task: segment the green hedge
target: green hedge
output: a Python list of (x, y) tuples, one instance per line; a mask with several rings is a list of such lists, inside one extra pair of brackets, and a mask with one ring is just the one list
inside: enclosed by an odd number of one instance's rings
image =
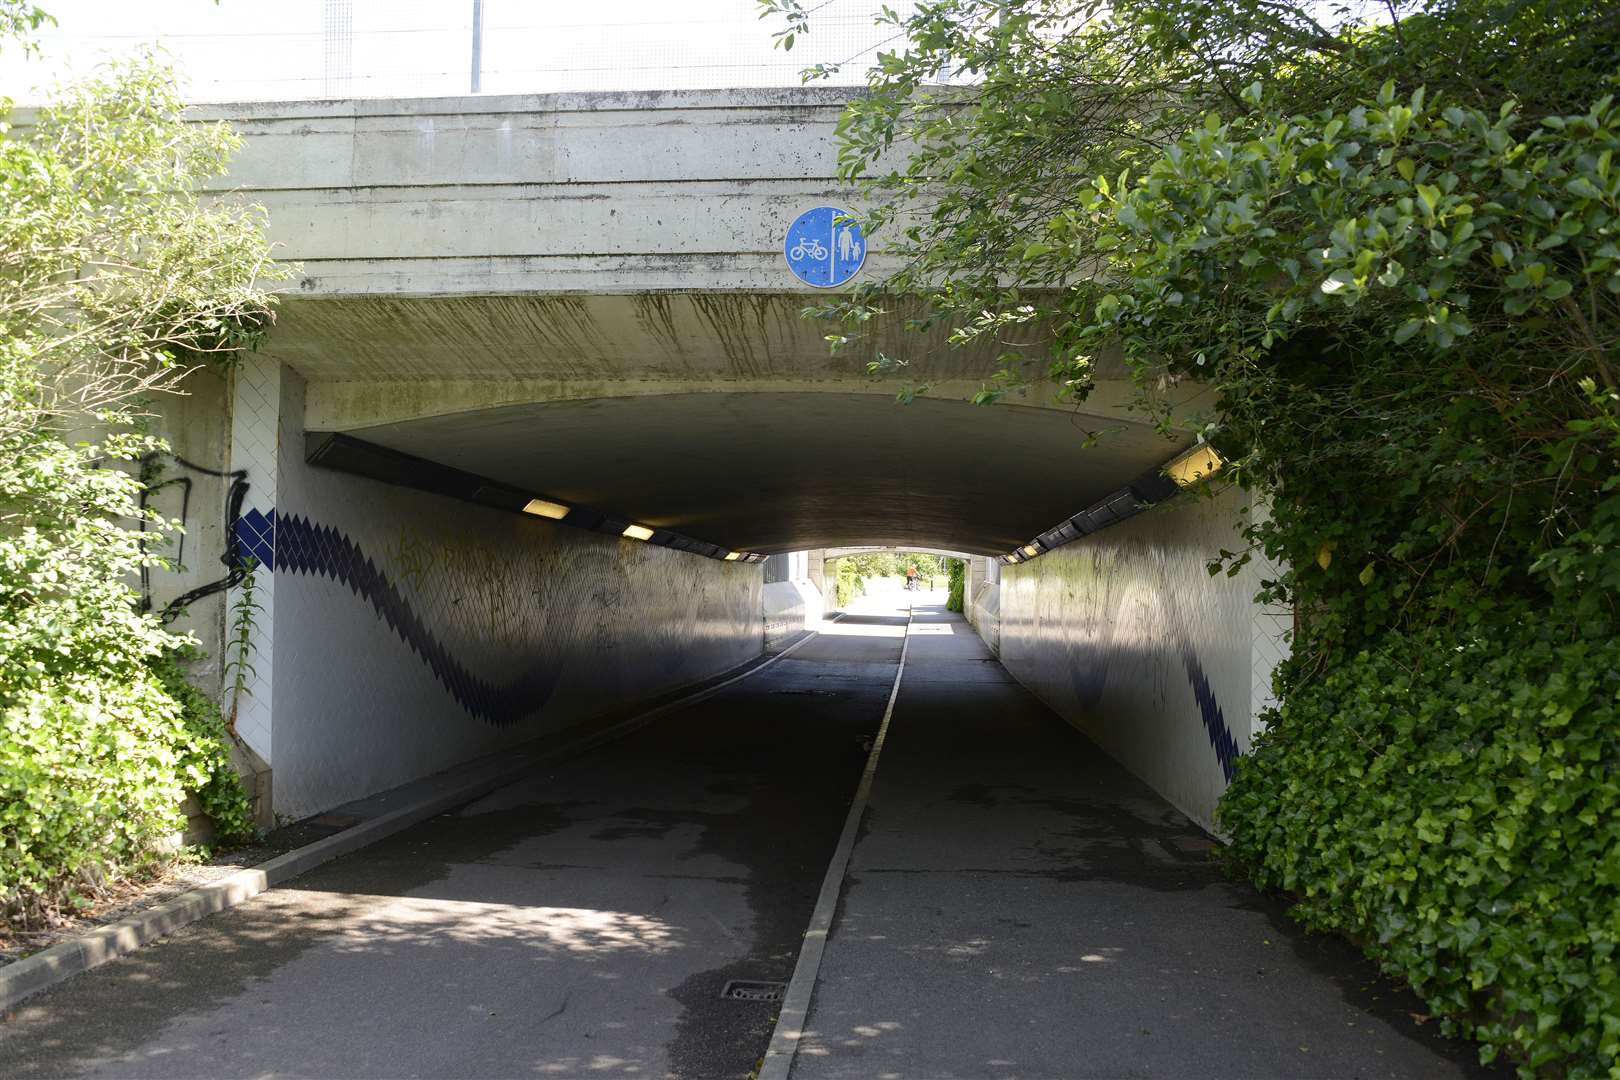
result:
[(948, 564), (948, 573), (949, 589), (946, 606), (949, 611), (964, 612), (965, 569), (965, 561), (958, 559), (949, 559)]
[[(246, 801), (229, 766), (225, 731), (213, 704), (183, 684), (176, 652), (189, 642), (166, 631), (132, 587), (150, 567), (164, 565), (164, 543), (176, 526), (145, 505), (143, 480), (170, 449), (151, 433), (154, 400), (181, 388), (188, 371), (257, 342), (267, 322), (272, 297), (264, 290), (284, 273), (269, 263), (262, 211), (199, 196), (209, 178), (223, 174), (239, 142), (223, 125), (191, 123), (172, 73), (147, 57), (112, 66), (60, 93), (18, 125), (0, 103), (0, 244), (8, 262), (0, 282), (0, 594), (0, 919), (28, 923), (76, 901), (89, 886), (139, 871), (163, 857), (164, 841), (180, 829), (182, 796), (195, 790), (227, 837), (246, 828)], [(0, 0), (0, 46), (25, 45), (39, 13), (6, 16), (18, 4)]]
[(179, 704), (186, 737), (179, 747), (179, 766), (188, 791), (194, 793), (214, 829), (214, 844), (228, 844), (247, 840), (256, 832), (251, 807), (244, 785), (232, 762), (230, 753), (231, 737), (218, 705), (188, 679), (187, 668), (201, 653), (189, 646), (166, 653), (155, 667), (165, 692)]
[(1620, 1068), (1620, 709), (1620, 643), (1611, 638), (1569, 642), (1529, 624), (1455, 636), (1391, 634), (1377, 648), (1294, 690), (1251, 756), (1244, 758), (1219, 810), (1237, 858), (1263, 884), (1298, 897), (1296, 913), (1312, 927), (1349, 932), (1391, 971), (1407, 978), (1451, 1030), (1460, 1029), (1483, 1042), (1487, 1059), (1507, 1049), (1529, 1069), (1572, 1078), (1614, 1076)]
[(834, 587), (834, 597), (837, 610), (847, 610), (849, 604), (857, 597), (864, 593), (864, 579), (859, 573), (854, 560), (847, 558), (839, 558), (835, 564)]
[(185, 683), (175, 655), (141, 655), (139, 640), (131, 638), (127, 649), (103, 652), (96, 669), (82, 658), (60, 677), (21, 687), (6, 679), (15, 693), (0, 712), (0, 910), (10, 922), (25, 923), (54, 906), (72, 906), (85, 888), (118, 876), (139, 875), (162, 857), (162, 842), (185, 827), (180, 806), (187, 792), (195, 792), (215, 824), (217, 840), (228, 841), (253, 831), (246, 796), (229, 760), (223, 725), (213, 704)]

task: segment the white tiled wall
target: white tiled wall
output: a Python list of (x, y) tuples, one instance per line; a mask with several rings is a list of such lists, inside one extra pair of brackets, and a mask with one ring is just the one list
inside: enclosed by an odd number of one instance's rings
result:
[(1222, 549), (1236, 549), (1241, 543), (1235, 532), (1247, 495), (1233, 488), (1213, 500), (1182, 498), (1002, 572), (999, 615), (1000, 657), (1010, 672), (1121, 762), (1200, 824), (1212, 828), (1214, 807), (1227, 782), (1226, 760), (1249, 747), (1254, 711), (1269, 698), (1270, 667), (1287, 646), (1280, 635), (1289, 622), (1285, 613), (1260, 611), (1252, 600), (1265, 570), (1253, 563), (1236, 577), (1210, 576), (1206, 564)]
[[(1253, 608), (1253, 636), (1251, 653), (1253, 734), (1257, 734), (1265, 725), (1259, 718), (1260, 713), (1276, 704), (1271, 684), (1272, 674), (1277, 665), (1289, 657), (1293, 620), (1293, 611), (1281, 606), (1255, 604)], [(1280, 569), (1263, 554), (1257, 552), (1252, 563), (1252, 571), (1249, 576), (1258, 589), (1260, 580), (1276, 580)], [(1256, 499), (1251, 503), (1251, 512), (1256, 522), (1265, 520), (1269, 514), (1264, 500)]]
[[(725, 670), (758, 655), (763, 647), (761, 566), (723, 562), (451, 500), (303, 464), (301, 453), (289, 448), (282, 456), (278, 497), (278, 565), (275, 600), (275, 800), (278, 813), (304, 815), (442, 769), (460, 761), (589, 720), (607, 711)], [(302, 380), (288, 370), (283, 377), (283, 416), (302, 418)], [(521, 714), (480, 712), (478, 700), (521, 704)], [(302, 434), (290, 418), (281, 438), (284, 448), (301, 446)]]
[[(245, 515), (254, 510), (268, 516), (276, 507), (281, 379), (280, 365), (248, 352), (234, 369), (229, 469), (246, 471), (249, 488), (241, 511)], [(274, 669), (272, 633), (275, 605), (274, 574), (260, 567), (254, 574), (255, 601), (259, 606), (252, 631), (246, 684), (235, 700), (235, 730), (261, 758), (272, 765), (272, 692)], [(241, 587), (227, 591), (227, 661), (239, 660), (229, 642), (231, 625), (242, 599)], [(234, 671), (226, 677), (234, 682)]]

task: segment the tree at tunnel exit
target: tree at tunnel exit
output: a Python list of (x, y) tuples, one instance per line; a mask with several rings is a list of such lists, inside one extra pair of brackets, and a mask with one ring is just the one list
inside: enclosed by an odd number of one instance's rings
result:
[[(267, 247), (258, 213), (197, 199), (201, 180), (221, 172), (237, 141), (220, 126), (184, 122), (174, 81), (164, 68), (143, 60), (83, 82), (21, 122), (0, 102), (0, 459), (0, 915), (13, 930), (155, 862), (166, 837), (180, 832), (182, 795), (196, 791), (224, 837), (250, 828), (245, 797), (229, 761), (218, 707), (186, 684), (178, 665), (190, 644), (141, 610), (132, 580), (161, 557), (157, 545), (171, 527), (143, 507), (138, 463), (158, 460), (167, 447), (148, 433), (145, 403), (155, 395), (180, 391), (185, 374), (201, 363), (227, 360), (267, 315)], [(0, 0), (0, 31), (27, 31), (39, 25), (37, 8)]]
[[(896, 295), (918, 296), (965, 341), (995, 341), (1001, 357), (978, 400), (1050, 378), (1064, 397), (1085, 400), (1099, 354), (1121, 353), (1139, 385), (1137, 406), (1174, 434), (1207, 436), (1230, 462), (1218, 482), (1248, 486), (1271, 502), (1270, 518), (1244, 524), (1248, 544), (1289, 568), (1262, 595), (1298, 612), (1292, 658), (1276, 674), (1279, 704), (1221, 804), (1234, 860), (1262, 884), (1288, 892), (1309, 925), (1348, 932), (1419, 991), (1442, 1021), (1531, 1075), (1620, 1076), (1620, 508), (1620, 78), (1620, 8), (1565, 0), (1394, 0), (1380, 10), (1255, 0), (942, 0), (896, 21), (910, 45), (885, 57), (842, 121), (844, 176), (865, 181), (879, 204), (865, 224), (906, 268), (820, 312), (846, 326), (837, 343), (858, 349), (861, 326)], [(1165, 383), (1191, 378), (1211, 386), (1217, 406), (1193, 420), (1172, 418), (1155, 397)], [(788, 19), (781, 43), (815, 28), (798, 0), (763, 0)], [(918, 148), (897, 168), (882, 155), (900, 140)], [(1211, 572), (1234, 571), (1249, 555), (1225, 552)]]
[(922, 587), (932, 588), (936, 580), (949, 574), (949, 564), (961, 561), (929, 553), (894, 551), (872, 551), (837, 557), (833, 574), (835, 606), (843, 610), (855, 597), (866, 594), (870, 580), (881, 578), (901, 579), (905, 576), (908, 566), (916, 566)]

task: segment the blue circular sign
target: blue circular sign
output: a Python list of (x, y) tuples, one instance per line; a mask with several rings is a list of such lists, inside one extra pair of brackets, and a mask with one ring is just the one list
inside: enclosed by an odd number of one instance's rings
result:
[(790, 270), (803, 282), (816, 288), (831, 288), (847, 283), (862, 267), (866, 252), (866, 242), (860, 226), (848, 217), (848, 212), (836, 207), (820, 206), (801, 213), (788, 228), (784, 242), (784, 253)]

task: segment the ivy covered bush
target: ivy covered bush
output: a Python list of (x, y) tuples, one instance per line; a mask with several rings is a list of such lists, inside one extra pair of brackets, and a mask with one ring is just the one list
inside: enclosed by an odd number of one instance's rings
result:
[[(977, 401), (1032, 387), (1084, 405), (1101, 363), (1122, 360), (1138, 386), (1136, 407), (1179, 445), (1202, 435), (1227, 459), (1214, 483), (1246, 485), (1264, 498), (1270, 514), (1240, 523), (1248, 548), (1219, 554), (1211, 572), (1234, 572), (1257, 550), (1284, 568), (1260, 599), (1294, 608), (1292, 655), (1275, 676), (1279, 703), (1218, 809), (1237, 869), (1289, 897), (1308, 925), (1345, 933), (1414, 987), (1444, 1024), (1530, 1076), (1620, 1076), (1620, 412), (1620, 7), (1561, 0), (1395, 0), (1380, 13), (1265, 0), (944, 0), (891, 20), (903, 40), (844, 114), (844, 176), (865, 181), (876, 203), (865, 222), (904, 268), (832, 305), (847, 329), (833, 345), (859, 348), (863, 328), (899, 294), (921, 300), (963, 340), (993, 343), (1000, 356)], [(1212, 389), (1213, 407), (1193, 416), (1166, 407), (1164, 390), (1189, 379)], [(788, 19), (781, 40), (815, 30), (812, 11), (797, 0), (765, 0)], [(886, 154), (899, 141), (916, 149), (897, 165)]]
[[(1620, 294), (1620, 111), (1607, 93), (1583, 113), (1524, 121), (1510, 104), (1489, 113), (1385, 86), (1376, 96), (1346, 111), (1296, 117), (1268, 111), (1256, 86), (1256, 115), (1223, 123), (1212, 117), (1133, 183), (1086, 197), (1119, 223), (1120, 288), (1099, 297), (1088, 333), (1109, 333), (1129, 351), (1175, 345), (1178, 364), (1211, 368), (1225, 399), (1208, 432), (1274, 501), (1271, 520), (1248, 528), (1249, 539), (1293, 567), (1270, 591), (1301, 614), (1294, 656), (1281, 674), (1282, 705), (1219, 809), (1239, 860), (1259, 882), (1298, 895), (1307, 922), (1349, 931), (1416, 988), (1442, 1018), (1535, 1070), (1603, 1076), (1620, 1063), (1620, 989), (1613, 952), (1620, 935), (1620, 747), (1615, 522), (1620, 516), (1620, 404), (1610, 359)], [(1247, 290), (1211, 279), (1249, 269)]]
[[(157, 65), (139, 61), (71, 89), (19, 125), (0, 107), (0, 436), (0, 916), (15, 926), (38, 920), (108, 880), (140, 872), (164, 854), (165, 842), (182, 828), (182, 797), (197, 792), (225, 840), (249, 830), (246, 798), (228, 760), (228, 734), (215, 706), (183, 680), (188, 643), (141, 610), (133, 585), (142, 567), (161, 564), (158, 545), (173, 527), (142, 507), (138, 462), (167, 448), (148, 431), (147, 401), (182, 389), (184, 376), (197, 363), (228, 359), (244, 338), (238, 328), (262, 322), (267, 300), (255, 281), (265, 275), (267, 250), (258, 213), (196, 198), (200, 179), (221, 172), (236, 141), (223, 127), (184, 123), (173, 80)], [(0, 31), (27, 32), (41, 17), (31, 5), (0, 0)]]
[(1221, 808), (1238, 859), (1262, 881), (1299, 899), (1294, 911), (1311, 927), (1349, 932), (1389, 969), (1405, 977), (1450, 1029), (1465, 1028), (1494, 1052), (1507, 1049), (1532, 1071), (1574, 1076), (1611, 1074), (1620, 1046), (1620, 712), (1616, 704), (1620, 641), (1610, 638), (1571, 639), (1557, 630), (1528, 623), (1486, 632), (1395, 634), (1292, 690), (1258, 752), (1244, 763)]

